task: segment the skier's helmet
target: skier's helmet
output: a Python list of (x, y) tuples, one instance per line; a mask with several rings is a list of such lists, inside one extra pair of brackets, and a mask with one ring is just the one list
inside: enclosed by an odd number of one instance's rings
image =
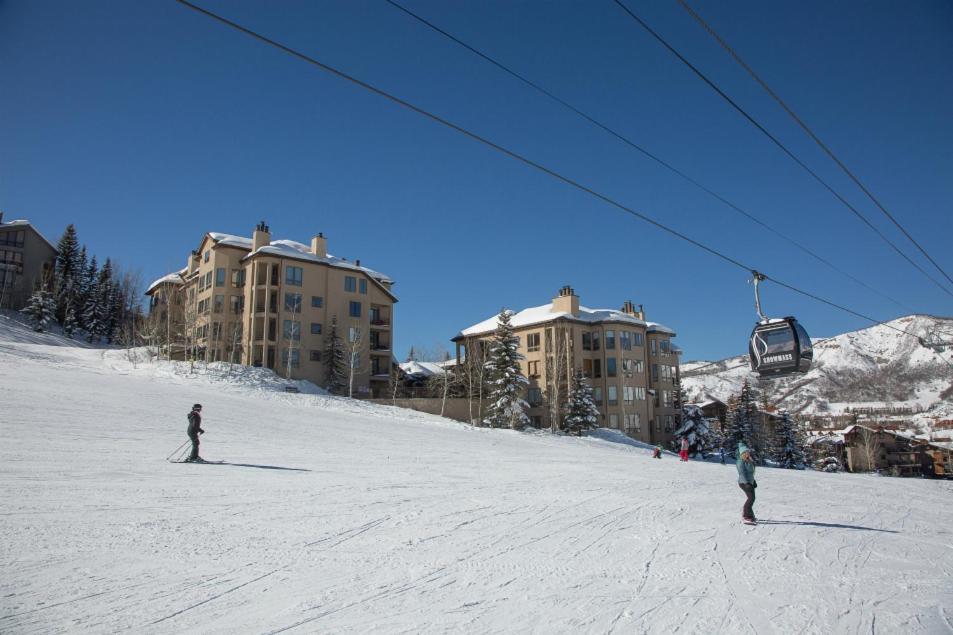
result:
[(192, 410), (197, 411), (201, 411), (202, 409), (202, 405), (200, 404), (194, 404), (192, 408)]

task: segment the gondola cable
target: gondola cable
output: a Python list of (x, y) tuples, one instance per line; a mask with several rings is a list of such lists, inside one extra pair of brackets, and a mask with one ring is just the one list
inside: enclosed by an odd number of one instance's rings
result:
[(914, 261), (876, 227), (853, 205), (771, 133), (717, 85), (644, 21), (633, 12), (620, 0), (613, 0), (622, 10), (712, 89), (793, 161), (819, 183), (851, 212), (874, 232), (901, 257), (947, 294), (953, 297), (953, 293)]
[[(426, 110), (303, 53), (186, 0), (174, 0), (179, 4), (319, 68), (393, 102), (485, 145), (503, 154), (571, 186), (701, 249), (716, 257), (748, 272), (756, 271), (755, 269), (660, 222), (539, 163)], [(769, 280), (785, 288), (874, 323), (882, 325), (915, 338), (918, 338), (911, 333), (847, 308), (776, 279), (764, 276), (764, 280)]]
[(716, 41), (762, 88), (797, 124), (863, 192), (888, 219), (893, 223), (937, 270), (949, 281), (953, 284), (953, 279), (924, 248), (885, 207), (879, 200), (792, 109), (740, 56), (685, 0), (677, 0), (684, 10), (704, 28)]

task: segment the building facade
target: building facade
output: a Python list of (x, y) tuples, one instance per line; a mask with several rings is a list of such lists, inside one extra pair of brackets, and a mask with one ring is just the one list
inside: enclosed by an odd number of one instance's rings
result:
[(328, 366), (324, 356), (333, 325), (347, 355), (345, 372), (353, 375), (353, 396), (369, 397), (385, 394), (389, 379), (393, 337), (393, 308), (397, 300), (391, 290), (394, 282), (383, 274), (362, 266), (359, 260), (353, 262), (327, 254), (327, 239), (320, 233), (308, 245), (288, 240), (271, 240), (270, 229), (262, 221), (249, 238), (212, 232), (205, 234), (196, 250), (189, 255), (186, 267), (154, 282), (148, 290), (154, 332), (162, 341), (170, 342), (178, 357), (190, 354), (211, 361), (227, 361), (269, 368), (290, 379), (306, 379), (324, 388), (328, 383)]
[[(675, 331), (661, 324), (646, 321), (643, 308), (626, 301), (621, 310), (592, 309), (581, 306), (572, 288), (564, 287), (550, 304), (526, 309), (513, 314), (511, 318), (524, 359), (521, 363), (523, 374), (530, 380), (525, 399), (530, 407), (527, 413), (535, 427), (546, 427), (561, 422), (572, 376), (575, 371), (583, 372), (593, 388), (594, 398), (600, 412), (601, 426), (617, 429), (631, 437), (649, 443), (669, 443), (679, 423), (677, 406), (678, 350), (671, 341), (676, 335)], [(498, 320), (497, 315), (461, 331), (455, 338), (458, 365), (465, 366), (463, 359), (478, 363), (483, 360)]]
[(35, 289), (52, 275), (57, 252), (53, 244), (44, 237), (26, 220), (3, 221), (3, 213), (0, 211), (0, 308), (19, 310), (26, 306), (30, 296)]

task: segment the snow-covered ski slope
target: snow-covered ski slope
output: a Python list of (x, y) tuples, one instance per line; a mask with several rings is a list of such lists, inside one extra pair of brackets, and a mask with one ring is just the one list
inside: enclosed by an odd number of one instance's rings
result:
[[(611, 432), (590, 440), (477, 429), (427, 415), (308, 394), (284, 394), (279, 385), (204, 374), (182, 375), (183, 367), (127, 361), (122, 351), (73, 347), (54, 336), (36, 336), (0, 317), (0, 633), (130, 632), (139, 633), (672, 633), (940, 633), (953, 631), (953, 483), (759, 469), (757, 515), (767, 522), (753, 528), (740, 524), (742, 498), (732, 465), (650, 459), (648, 449), (613, 441)], [(164, 458), (185, 439), (186, 413), (195, 400), (205, 405), (202, 454), (222, 465), (169, 464)]]

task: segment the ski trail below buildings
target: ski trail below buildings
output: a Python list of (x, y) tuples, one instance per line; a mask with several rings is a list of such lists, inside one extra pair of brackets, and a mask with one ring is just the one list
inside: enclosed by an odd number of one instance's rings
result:
[[(0, 632), (273, 633), (351, 632), (710, 633), (949, 632), (953, 611), (953, 482), (759, 469), (756, 512), (763, 521), (753, 528), (739, 523), (743, 499), (733, 465), (651, 459), (647, 448), (605, 440), (475, 429), (432, 416), (313, 394), (284, 394), (280, 383), (250, 375), (187, 374), (182, 365), (127, 361), (124, 352), (82, 348), (8, 335), (0, 325), (0, 383), (5, 387), (0, 448)], [(164, 457), (185, 439), (186, 414), (194, 401), (204, 404), (202, 455), (223, 465), (169, 464)]]

